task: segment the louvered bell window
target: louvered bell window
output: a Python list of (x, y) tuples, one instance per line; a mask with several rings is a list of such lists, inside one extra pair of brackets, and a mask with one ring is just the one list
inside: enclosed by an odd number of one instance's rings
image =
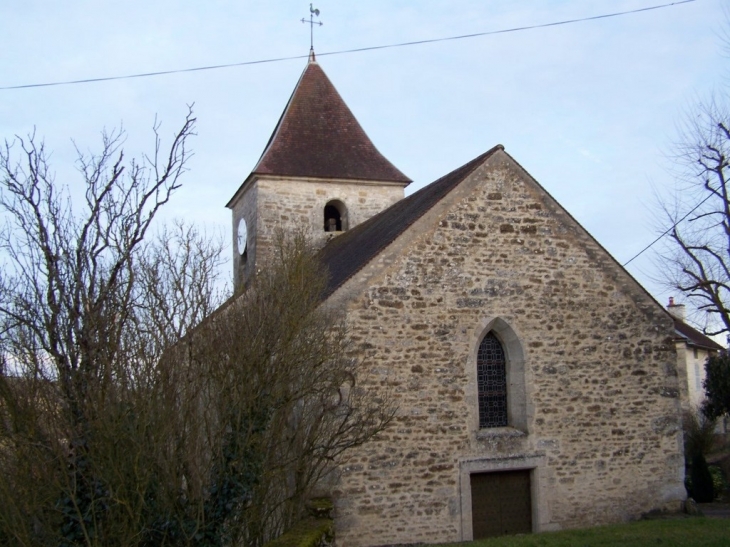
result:
[(477, 371), (479, 418), (479, 429), (507, 426), (507, 388), (505, 355), (501, 344), (493, 333), (489, 332), (482, 341), (479, 347), (477, 359)]

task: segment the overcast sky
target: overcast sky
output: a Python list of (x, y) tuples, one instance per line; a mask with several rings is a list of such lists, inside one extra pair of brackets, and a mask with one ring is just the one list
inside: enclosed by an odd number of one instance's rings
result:
[[(669, 4), (668, 0), (373, 0), (366, 2), (323, 0), (315, 3), (324, 26), (315, 28), (315, 47), (320, 64), (380, 151), (421, 188), (499, 143), (560, 202), (621, 264), (656, 238), (655, 192), (668, 192), (674, 187), (666, 155), (676, 137), (676, 125), (693, 103), (721, 86), (729, 63), (720, 38), (725, 22), (723, 0), (702, 0), (624, 16), (458, 40), (348, 54), (324, 55), (342, 50), (516, 28)], [(124, 2), (100, 0), (3, 0), (0, 4), (0, 87), (152, 72), (296, 56), (302, 59), (205, 71), (75, 85), (0, 90), (0, 136), (7, 139), (36, 130), (52, 151), (57, 180), (73, 186), (81, 180), (73, 174), (74, 142), (82, 149), (98, 149), (100, 130), (124, 125), (128, 133), (126, 153), (137, 155), (152, 148), (151, 126), (157, 115), (168, 138), (182, 123), (188, 104), (194, 103), (198, 124), (189, 174), (165, 213), (168, 218), (181, 217), (230, 234), (230, 212), (223, 206), (255, 165), (304, 67), (309, 46), (308, 2), (288, 0), (128, 0)], [(663, 305), (670, 294), (653, 280), (657, 273), (649, 251), (627, 268)]]

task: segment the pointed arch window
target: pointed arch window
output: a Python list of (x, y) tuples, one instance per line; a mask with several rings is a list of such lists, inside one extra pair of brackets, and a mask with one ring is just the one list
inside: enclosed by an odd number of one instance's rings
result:
[(338, 200), (331, 200), (324, 206), (324, 232), (338, 232), (347, 230), (347, 209), (344, 203)]
[(479, 425), (479, 429), (499, 427), (504, 427), (508, 425), (507, 378), (505, 352), (500, 342), (491, 330), (485, 335), (480, 344), (477, 356), (477, 374)]

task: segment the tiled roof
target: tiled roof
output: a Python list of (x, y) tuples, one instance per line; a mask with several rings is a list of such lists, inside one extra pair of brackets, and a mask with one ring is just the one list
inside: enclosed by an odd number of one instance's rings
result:
[(411, 181), (377, 150), (324, 72), (316, 62), (310, 59), (253, 173), (258, 174), (323, 178), (372, 180), (407, 184)]
[(329, 282), (324, 294), (325, 299), (360, 270), (381, 251), (443, 198), (497, 150), (503, 150), (502, 145), (498, 145), (471, 161), (388, 208), (370, 219), (330, 241), (320, 252), (320, 257), (329, 271)]
[(682, 321), (678, 318), (674, 318), (674, 325), (676, 333), (690, 345), (712, 350), (720, 351), (724, 349), (721, 345)]

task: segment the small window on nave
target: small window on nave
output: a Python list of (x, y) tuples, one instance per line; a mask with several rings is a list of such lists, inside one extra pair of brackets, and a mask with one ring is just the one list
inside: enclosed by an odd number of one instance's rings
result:
[(338, 200), (331, 200), (324, 206), (324, 232), (338, 232), (347, 230), (347, 210), (345, 204)]

